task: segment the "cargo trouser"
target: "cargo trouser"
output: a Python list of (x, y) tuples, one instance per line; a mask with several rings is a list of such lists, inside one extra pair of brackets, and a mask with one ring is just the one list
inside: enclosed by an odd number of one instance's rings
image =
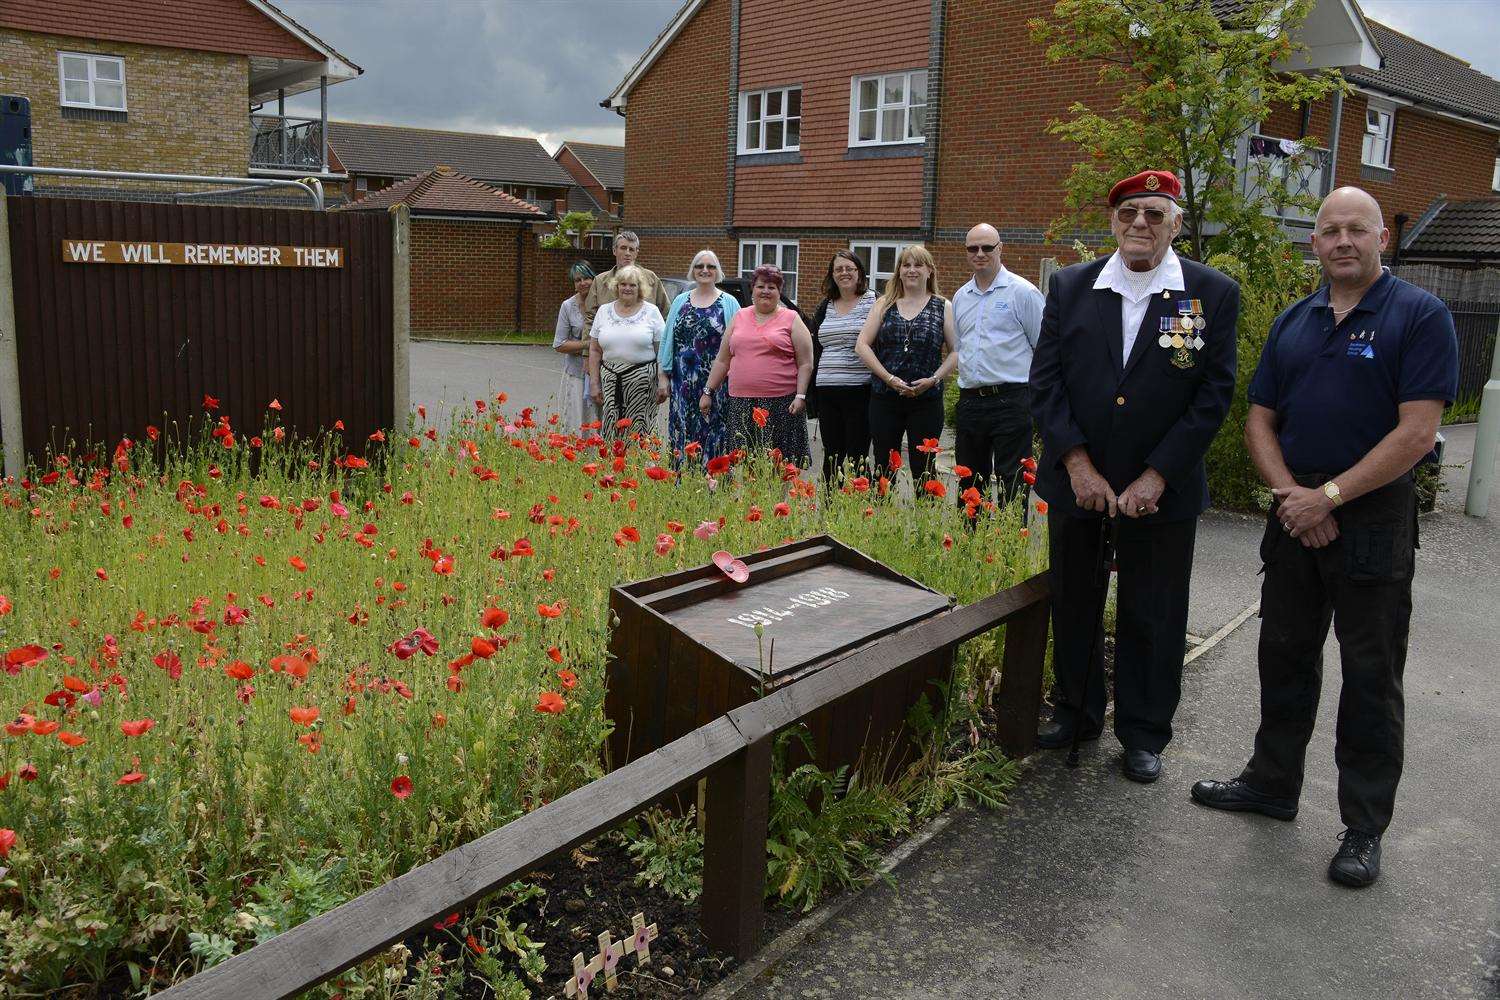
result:
[[(1404, 705), (1403, 678), (1408, 639), (1416, 530), (1416, 497), (1410, 475), (1335, 509), (1340, 536), (1326, 548), (1310, 549), (1286, 533), (1273, 507), (1259, 551), (1264, 564), (1258, 656), (1261, 691), (1261, 719), (1253, 756), (1240, 777), (1256, 790), (1296, 800), (1303, 784), (1305, 751), (1313, 731), (1320, 695), (1324, 646), (1331, 621), (1339, 644), (1343, 676), (1336, 730), (1339, 805), (1344, 825), (1371, 834), (1382, 834), (1390, 822), (1403, 761)], [(1299, 486), (1321, 486), (1326, 476), (1298, 476)]]

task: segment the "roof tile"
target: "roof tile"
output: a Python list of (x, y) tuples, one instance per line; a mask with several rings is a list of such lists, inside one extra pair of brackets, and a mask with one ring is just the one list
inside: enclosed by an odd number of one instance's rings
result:
[(1446, 203), (1403, 252), (1414, 257), (1486, 258), (1500, 261), (1500, 198)]
[(581, 164), (607, 189), (620, 190), (624, 189), (625, 161), (625, 151), (623, 146), (568, 141), (563, 144), (574, 153)]
[(1378, 46), (1385, 57), (1382, 69), (1373, 73), (1350, 69), (1344, 74), (1352, 82), (1378, 90), (1404, 97), (1450, 112), (1478, 119), (1491, 124), (1500, 125), (1500, 82), (1477, 70), (1463, 60), (1411, 38), (1375, 21), (1367, 21)]
[(547, 218), (547, 214), (533, 204), (506, 194), (460, 173), (445, 165), (440, 165), (428, 171), (368, 195), (341, 208), (346, 211), (387, 210), (396, 204), (405, 204), (414, 213), (478, 215), (539, 220)]
[(493, 183), (530, 184), (563, 187), (574, 181), (547, 153), (535, 138), (338, 121), (328, 122), (329, 143), (349, 173), (397, 177), (411, 177), (443, 164), (466, 176)]

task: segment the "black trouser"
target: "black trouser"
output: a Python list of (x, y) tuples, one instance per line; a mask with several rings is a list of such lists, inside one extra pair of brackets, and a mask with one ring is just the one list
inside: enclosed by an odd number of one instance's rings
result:
[[(992, 481), (998, 485), (998, 503), (1003, 505), (1025, 492), (1020, 461), (1031, 455), (1033, 441), (1029, 388), (1024, 382), (1000, 386), (996, 395), (983, 395), (962, 389), (955, 414), (955, 462), (972, 470), (972, 476), (959, 478), (959, 495), (972, 486), (977, 487), (983, 497), (990, 499), (989, 486)], [(960, 495), (959, 506), (965, 505)]]
[[(1166, 522), (1135, 521), (1121, 517), (1117, 538), (1116, 642), (1114, 664), (1115, 734), (1125, 747), (1160, 753), (1171, 739), (1185, 653), (1189, 588), (1197, 519)], [(1101, 600), (1098, 569), (1100, 519), (1068, 516), (1054, 508), (1048, 520), (1054, 663), (1054, 715), (1066, 728), (1078, 724), (1080, 705), (1086, 729), (1101, 727), (1107, 700), (1103, 676), (1102, 624), (1097, 618)], [(1082, 701), (1086, 671), (1089, 675), (1087, 705)], [(1097, 636), (1094, 659), (1088, 663), (1090, 646)]]
[[(1258, 651), (1262, 714), (1253, 757), (1240, 776), (1253, 787), (1268, 794), (1297, 799), (1303, 783), (1305, 752), (1313, 730), (1320, 696), (1323, 650), (1331, 620), (1339, 644), (1343, 677), (1337, 717), (1335, 750), (1341, 818), (1347, 827), (1373, 834), (1383, 833), (1390, 823), (1403, 762), (1404, 705), (1403, 676), (1407, 649), (1416, 538), (1416, 500), (1410, 476), (1336, 509), (1340, 536), (1328, 546), (1312, 550), (1286, 534), (1273, 508), (1261, 546), (1264, 569), (1260, 613), (1262, 620)], [(1326, 476), (1297, 477), (1302, 486), (1320, 485)]]
[(821, 386), (817, 387), (820, 435), (824, 451), (823, 474), (825, 484), (832, 486), (840, 468), (846, 462), (852, 465), (855, 476), (867, 474), (871, 439), (869, 414), (870, 386), (867, 382), (860, 385), (838, 386)]
[(878, 474), (891, 477), (889, 456), (892, 451), (899, 451), (904, 434), (907, 443), (908, 465), (914, 483), (918, 483), (931, 475), (935, 456), (918, 450), (924, 439), (940, 437), (944, 423), (943, 393), (940, 385), (915, 398), (871, 390), (869, 406), (869, 421), (873, 445), (875, 467)]

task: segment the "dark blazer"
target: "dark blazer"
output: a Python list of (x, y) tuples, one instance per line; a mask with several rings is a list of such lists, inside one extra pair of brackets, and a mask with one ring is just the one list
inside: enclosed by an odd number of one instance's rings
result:
[[(1092, 287), (1108, 258), (1064, 268), (1052, 277), (1030, 375), (1032, 413), (1044, 443), (1035, 490), (1061, 515), (1097, 517), (1077, 507), (1062, 455), (1081, 444), (1116, 494), (1123, 490), (1149, 466), (1161, 473), (1167, 485), (1152, 520), (1169, 521), (1194, 518), (1209, 505), (1204, 456), (1227, 414), (1234, 391), (1237, 359), (1236, 330), (1240, 299), (1238, 283), (1210, 267), (1180, 257), (1185, 289), (1152, 296), (1129, 358), (1122, 358), (1121, 298), (1117, 293)], [(1174, 349), (1159, 346), (1161, 316), (1176, 317), (1179, 300), (1199, 298), (1206, 323), (1203, 348), (1192, 353), (1192, 367), (1180, 368), (1172, 363)]]

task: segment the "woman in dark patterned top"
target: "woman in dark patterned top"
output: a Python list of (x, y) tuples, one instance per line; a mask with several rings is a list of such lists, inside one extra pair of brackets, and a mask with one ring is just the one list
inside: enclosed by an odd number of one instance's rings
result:
[(898, 453), (905, 436), (910, 470), (916, 488), (933, 473), (933, 454), (919, 450), (925, 440), (940, 438), (944, 423), (942, 380), (957, 367), (955, 324), (951, 306), (938, 292), (935, 262), (922, 245), (909, 245), (899, 253), (895, 274), (861, 330), (855, 350), (874, 375), (869, 406), (870, 424), (876, 468), (880, 475), (891, 476), (891, 456)]

